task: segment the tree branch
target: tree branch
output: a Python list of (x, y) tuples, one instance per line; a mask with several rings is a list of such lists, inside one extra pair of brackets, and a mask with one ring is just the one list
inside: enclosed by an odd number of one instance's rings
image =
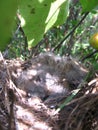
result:
[(54, 48), (53, 48), (52, 52), (53, 52), (57, 49), (60, 48), (64, 41), (73, 33), (76, 29), (83, 21), (89, 13), (90, 12), (85, 13), (84, 15), (77, 25), (64, 37), (58, 45)]
[(92, 57), (90, 56), (92, 56), (97, 53), (98, 53), (98, 50), (96, 50), (94, 51), (83, 58), (81, 59), (82, 63), (85, 59), (90, 58)]

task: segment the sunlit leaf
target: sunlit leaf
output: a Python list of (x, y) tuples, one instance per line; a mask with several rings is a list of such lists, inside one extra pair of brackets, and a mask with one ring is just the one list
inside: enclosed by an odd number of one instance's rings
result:
[(26, 36), (27, 36), (28, 43), (28, 47), (31, 48), (37, 44), (42, 38), (45, 32), (53, 26), (57, 26), (65, 22), (66, 19), (68, 15), (69, 4), (69, 0), (29, 0), (31, 1), (25, 0), (21, 0), (21, 3), (19, 7), (20, 15), (21, 26), (22, 26)]

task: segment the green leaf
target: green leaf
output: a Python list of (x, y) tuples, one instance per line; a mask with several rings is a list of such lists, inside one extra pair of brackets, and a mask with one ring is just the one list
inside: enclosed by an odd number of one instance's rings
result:
[(57, 113), (62, 109), (71, 101), (72, 101), (72, 100), (80, 90), (80, 87), (79, 89), (73, 90), (71, 95), (68, 96), (63, 104), (60, 105), (58, 109), (57, 109), (55, 113)]
[(82, 6), (82, 12), (88, 12), (93, 11), (91, 10), (98, 6), (98, 0), (80, 0), (80, 2)]
[(21, 26), (22, 26), (26, 36), (27, 36), (28, 46), (28, 48), (31, 48), (35, 46), (41, 40), (43, 36), (47, 31), (49, 29), (53, 26), (57, 26), (64, 23), (68, 15), (69, 4), (69, 0), (28, 0), (30, 1), (26, 0), (21, 0), (21, 3), (19, 7), (20, 15)]
[(14, 21), (13, 23), (14, 19), (14, 15), (15, 16), (18, 4), (17, 0), (6, 0), (8, 1), (1, 0), (0, 3), (0, 50), (4, 50), (6, 46), (8, 43), (7, 43), (10, 38), (11, 34), (11, 32), (13, 25)]

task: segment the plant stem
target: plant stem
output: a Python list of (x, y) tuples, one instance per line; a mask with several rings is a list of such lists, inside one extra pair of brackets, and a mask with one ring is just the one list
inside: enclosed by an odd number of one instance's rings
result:
[(92, 58), (90, 57), (92, 56), (96, 53), (98, 53), (98, 50), (95, 50), (95, 51), (89, 54), (80, 60), (83, 61), (88, 58)]
[(73, 33), (76, 29), (83, 21), (89, 13), (90, 12), (85, 13), (84, 15), (76, 26), (64, 37), (58, 45), (54, 48), (53, 48), (52, 52), (53, 52), (57, 49), (60, 48), (64, 41), (72, 34), (73, 34)]

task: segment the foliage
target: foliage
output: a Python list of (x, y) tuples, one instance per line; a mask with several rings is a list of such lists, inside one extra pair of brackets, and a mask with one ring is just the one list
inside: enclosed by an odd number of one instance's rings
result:
[[(56, 26), (61, 24), (65, 22), (67, 16), (69, 11), (68, 6), (69, 8), (69, 0), (55, 0), (57, 1), (51, 0), (47, 1), (43, 0), (32, 0), (28, 2), (27, 0), (25, 2), (23, 1), (13, 0), (15, 1), (10, 0), (7, 2), (6, 2), (2, 0), (0, 6), (0, 14), (1, 18), (0, 25), (1, 46), (1, 50), (5, 48), (8, 43), (9, 38), (10, 39), (12, 27), (13, 27), (13, 22), (15, 22), (14, 18), (17, 7), (19, 7), (18, 11), (19, 11), (17, 14), (19, 19), (21, 20), (21, 26), (24, 25), (23, 30), (27, 39), (28, 43), (27, 43), (29, 48), (34, 47), (40, 40), (47, 30), (53, 26)], [(95, 0), (90, 1), (90, 2), (86, 0), (86, 3), (84, 0), (80, 0), (83, 9), (82, 13), (83, 12), (91, 11), (94, 7), (98, 5), (98, 2)], [(76, 4), (77, 3), (79, 2), (76, 0)], [(5, 9), (6, 7), (6, 11)]]
[(0, 2), (0, 50), (1, 50), (5, 49), (8, 41), (11, 36), (11, 31), (13, 27), (15, 21), (14, 20), (14, 16), (15, 16), (18, 4), (17, 0), (9, 0), (5, 2), (6, 1), (2, 0)]
[(41, 1), (37, 0), (29, 1), (28, 3), (28, 0), (22, 0), (20, 5), (19, 6), (19, 12), (20, 14), (19, 18), (21, 22), (21, 26), (22, 26), (26, 36), (27, 36), (28, 46), (30, 48), (34, 47), (42, 38), (43, 34), (53, 26), (57, 26), (64, 23), (68, 15), (69, 0), (55, 0), (57, 1), (50, 0), (46, 1), (46, 0)]
[(82, 11), (85, 12), (91, 11), (93, 9), (98, 6), (98, 1), (96, 0), (89, 0), (91, 1), (87, 0), (80, 0), (82, 7)]
[[(26, 48), (27, 44), (25, 38), (26, 40), (26, 35), (22, 32), (24, 32), (22, 28), (21, 29), (18, 22), (17, 21), (18, 25), (17, 28), (15, 32), (9, 48), (10, 48), (9, 54), (10, 53), (9, 57), (20, 57), (18, 56), (25, 57), (25, 56), (28, 57), (33, 53), (34, 55), (41, 52), (46, 51), (52, 50), (70, 31), (74, 26), (78, 23), (82, 16), (81, 13), (81, 6), (79, 2), (75, 1), (74, 1), (70, 3), (70, 12), (69, 16), (67, 20), (63, 25), (51, 28), (45, 35), (44, 33), (44, 38), (39, 42), (37, 46), (36, 46), (30, 51)], [(97, 15), (98, 11), (96, 9), (89, 13), (88, 15), (85, 19), (83, 24), (82, 24), (76, 29), (74, 33), (69, 36), (70, 37), (66, 39), (60, 48), (55, 51), (55, 53), (60, 53), (58, 54), (63, 55), (69, 53), (76, 57), (76, 56), (80, 58), (80, 59), (88, 54), (93, 51), (93, 48), (89, 46), (89, 43), (88, 43), (90, 35), (91, 35), (96, 32), (97, 32), (98, 24), (97, 22), (96, 22), (98, 18)], [(94, 56), (97, 57), (97, 54)]]

